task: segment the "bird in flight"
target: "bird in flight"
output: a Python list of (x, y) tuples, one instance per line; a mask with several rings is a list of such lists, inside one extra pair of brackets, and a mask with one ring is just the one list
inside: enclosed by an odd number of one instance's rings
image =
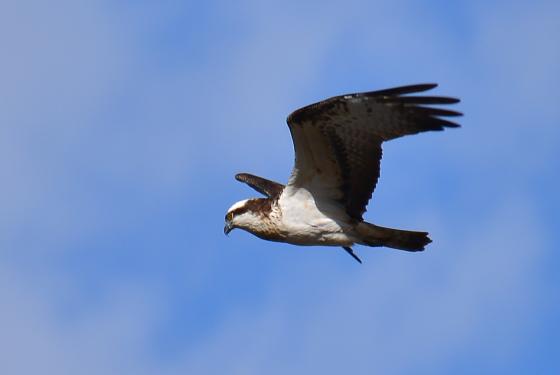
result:
[(300, 245), (340, 246), (360, 263), (360, 259), (351, 247), (356, 244), (374, 247), (382, 246), (411, 252), (422, 251), (431, 241), (426, 232), (387, 228), (364, 221), (362, 217), (379, 178), (383, 142), (404, 136), (427, 131), (436, 131), (460, 126), (445, 118), (463, 115), (459, 112), (432, 106), (458, 103), (459, 99), (439, 96), (411, 95), (435, 88), (438, 84), (419, 84), (374, 91), (337, 96), (299, 109), (290, 114), (287, 121), (294, 144), (295, 163), (287, 185), (246, 173), (236, 174), (236, 179), (247, 184), (266, 197), (243, 200), (234, 204), (226, 213), (224, 233), (228, 233), (235, 228), (243, 229), (262, 239)]

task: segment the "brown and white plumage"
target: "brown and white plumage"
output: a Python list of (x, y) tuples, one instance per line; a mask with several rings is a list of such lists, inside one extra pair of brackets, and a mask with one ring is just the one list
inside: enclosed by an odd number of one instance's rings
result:
[(289, 116), (287, 120), (294, 144), (295, 154), (295, 164), (287, 186), (248, 174), (237, 174), (237, 179), (247, 184), (268, 197), (239, 202), (231, 207), (226, 216), (226, 233), (237, 226), (262, 238), (302, 245), (318, 245), (341, 246), (359, 261), (349, 247), (356, 243), (372, 246), (384, 246), (411, 251), (421, 251), (431, 241), (425, 232), (405, 231), (381, 227), (364, 222), (362, 217), (379, 177), (383, 142), (406, 135), (427, 131), (435, 131), (460, 125), (443, 118), (453, 116), (461, 116), (459, 112), (436, 108), (430, 106), (458, 103), (458, 99), (446, 97), (409, 95), (435, 88), (436, 84), (421, 84), (376, 91), (338, 96), (298, 109)]

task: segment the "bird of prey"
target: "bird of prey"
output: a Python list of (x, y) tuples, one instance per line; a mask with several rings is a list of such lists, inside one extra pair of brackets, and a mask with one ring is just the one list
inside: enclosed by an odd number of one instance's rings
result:
[(411, 95), (433, 89), (438, 84), (419, 84), (374, 91), (336, 96), (294, 111), (287, 119), (295, 150), (295, 163), (287, 185), (282, 184), (246, 173), (236, 174), (236, 179), (247, 184), (266, 197), (243, 200), (234, 204), (226, 213), (224, 233), (228, 234), (234, 228), (243, 229), (262, 239), (300, 245), (340, 246), (360, 263), (362, 263), (351, 247), (356, 244), (376, 247), (383, 246), (412, 252), (421, 251), (431, 242), (427, 232), (393, 229), (369, 223), (362, 218), (379, 177), (383, 142), (407, 135), (428, 131), (436, 131), (460, 126), (444, 118), (463, 115), (458, 112), (432, 106), (458, 103), (459, 99), (439, 96)]

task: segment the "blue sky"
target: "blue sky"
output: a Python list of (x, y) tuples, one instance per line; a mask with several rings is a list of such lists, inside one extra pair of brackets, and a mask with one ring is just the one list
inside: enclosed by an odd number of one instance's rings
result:
[[(560, 3), (553, 1), (514, 2), (374, 1), (321, 2), (209, 1), (23, 1), (4, 1), (0, 6), (0, 206), (0, 332), (0, 373), (13, 374), (189, 374), (384, 373), (560, 373), (557, 349), (560, 345), (560, 283), (557, 247), (559, 220), (560, 107), (556, 90), (560, 83)], [(422, 82), (441, 83), (434, 93), (461, 97), (462, 129), (398, 139), (385, 146), (381, 180), (365, 218), (385, 226), (427, 230), (434, 241), (423, 254), (357, 247), (364, 264), (360, 266), (339, 249), (298, 247), (261, 241), (242, 231), (223, 236), (223, 213), (234, 202), (257, 194), (232, 178), (243, 171), (286, 182), (293, 162), (292, 144), (284, 118), (294, 109), (332, 95)]]

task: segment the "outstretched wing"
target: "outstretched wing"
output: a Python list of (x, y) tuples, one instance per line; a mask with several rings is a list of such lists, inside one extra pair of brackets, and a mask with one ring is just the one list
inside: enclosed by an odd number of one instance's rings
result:
[(273, 198), (279, 196), (284, 188), (282, 184), (269, 180), (253, 175), (246, 173), (240, 173), (235, 176), (236, 180), (240, 181), (245, 183), (260, 193), (270, 198)]
[(377, 91), (338, 96), (298, 109), (289, 116), (287, 120), (294, 144), (295, 154), (295, 165), (286, 189), (286, 194), (291, 194), (301, 188), (308, 190), (317, 199), (337, 201), (342, 204), (350, 216), (360, 221), (379, 178), (382, 142), (403, 136), (421, 132), (442, 130), (446, 127), (458, 127), (459, 125), (443, 118), (451, 116), (462, 116), (459, 112), (430, 107), (435, 104), (452, 104), (460, 101), (454, 98), (433, 96), (406, 96), (409, 94), (421, 92), (434, 88), (437, 84), (420, 84)]

